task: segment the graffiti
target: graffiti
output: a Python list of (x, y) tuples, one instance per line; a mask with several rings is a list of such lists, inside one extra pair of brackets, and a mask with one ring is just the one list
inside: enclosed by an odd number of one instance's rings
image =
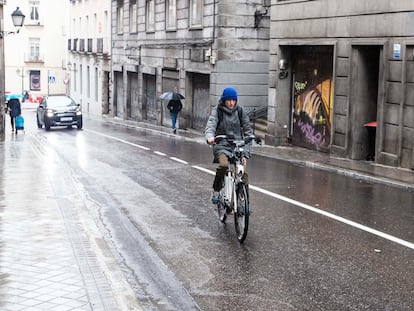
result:
[(324, 138), (322, 133), (318, 132), (315, 133), (315, 129), (311, 124), (303, 122), (302, 120), (297, 121), (297, 125), (300, 129), (306, 139), (313, 145), (317, 147), (318, 147), (324, 144), (325, 142)]
[(303, 82), (299, 82), (297, 80), (294, 84), (295, 90), (298, 92), (305, 90), (307, 85), (307, 81)]
[(328, 148), (330, 142), (331, 120), (332, 116), (331, 97), (331, 80), (328, 79), (311, 86), (306, 82), (295, 82), (295, 89), (305, 86), (304, 90), (297, 94), (295, 94), (293, 112), (293, 140), (296, 144), (310, 148), (319, 150)]

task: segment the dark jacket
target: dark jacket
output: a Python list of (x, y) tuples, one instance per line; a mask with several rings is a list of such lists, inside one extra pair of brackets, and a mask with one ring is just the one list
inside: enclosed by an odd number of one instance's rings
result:
[[(235, 107), (231, 110), (226, 107), (223, 102), (220, 101), (218, 105), (214, 107), (209, 118), (204, 132), (206, 140), (210, 137), (214, 137), (218, 135), (223, 135), (234, 136), (235, 139), (239, 140), (248, 136), (253, 135), (253, 131), (250, 125), (250, 121), (248, 115), (242, 110), (237, 108), (239, 104), (237, 103)], [(223, 140), (213, 146), (213, 153), (216, 158), (219, 153), (224, 153), (229, 156), (231, 156), (232, 148), (225, 140)], [(245, 147), (245, 156), (248, 157), (250, 156), (251, 143)], [(222, 120), (219, 120), (219, 116), (218, 109), (222, 110)], [(243, 114), (239, 117), (239, 110)]]
[(15, 117), (21, 115), (21, 108), (20, 101), (17, 99), (10, 99), (7, 104), (8, 109), (11, 117)]
[(181, 111), (182, 109), (182, 105), (181, 101), (177, 99), (178, 100), (171, 99), (173, 100), (170, 100), (167, 106), (167, 108), (170, 112), (177, 113)]

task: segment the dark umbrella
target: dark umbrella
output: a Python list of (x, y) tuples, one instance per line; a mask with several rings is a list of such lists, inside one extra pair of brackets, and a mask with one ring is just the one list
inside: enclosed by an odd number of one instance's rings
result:
[(159, 99), (168, 100), (174, 99), (172, 100), (178, 100), (185, 99), (185, 98), (182, 94), (175, 92), (173, 92), (169, 91), (171, 92), (166, 92), (161, 95)]

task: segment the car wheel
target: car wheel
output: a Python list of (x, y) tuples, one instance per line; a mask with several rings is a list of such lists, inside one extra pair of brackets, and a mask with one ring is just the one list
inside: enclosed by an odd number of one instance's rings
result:
[(83, 121), (81, 120), (80, 119), (77, 123), (77, 127), (79, 130), (82, 129), (83, 125)]
[(39, 117), (37, 116), (36, 120), (37, 118), (37, 126), (39, 129), (42, 128), (42, 125), (39, 121)]
[(45, 119), (45, 125), (44, 123), (45, 127), (45, 130), (48, 131), (50, 130), (50, 125)]

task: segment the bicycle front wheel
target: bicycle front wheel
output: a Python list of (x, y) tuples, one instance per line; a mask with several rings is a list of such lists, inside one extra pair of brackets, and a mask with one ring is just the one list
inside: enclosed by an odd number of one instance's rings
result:
[(226, 207), (224, 203), (222, 198), (220, 198), (220, 200), (217, 205), (217, 209), (219, 220), (223, 223), (227, 222), (226, 221), (227, 216), (226, 211)]
[(246, 239), (248, 230), (250, 212), (249, 211), (249, 205), (246, 184), (240, 183), (236, 191), (237, 208), (237, 212), (234, 213), (234, 218), (236, 234), (239, 241), (241, 243)]

